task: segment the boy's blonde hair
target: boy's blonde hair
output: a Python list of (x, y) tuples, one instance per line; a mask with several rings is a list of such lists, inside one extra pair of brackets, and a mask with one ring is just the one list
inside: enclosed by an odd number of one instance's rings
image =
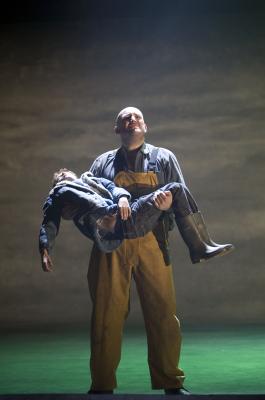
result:
[(61, 174), (64, 172), (69, 172), (76, 176), (77, 179), (77, 175), (72, 171), (66, 168), (61, 168), (61, 169), (55, 172), (54, 171), (52, 182), (52, 187), (53, 187), (62, 179), (59, 179)]

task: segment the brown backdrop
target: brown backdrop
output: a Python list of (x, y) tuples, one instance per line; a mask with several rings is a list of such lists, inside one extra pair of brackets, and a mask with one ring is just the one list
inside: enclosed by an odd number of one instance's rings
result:
[[(91, 243), (69, 223), (63, 222), (54, 253), (55, 272), (47, 275), (41, 271), (37, 242), (39, 226), (42, 217), (41, 206), (48, 191), (53, 171), (64, 166), (75, 170), (79, 173), (87, 169), (98, 154), (117, 146), (119, 142), (113, 131), (115, 114), (124, 106), (133, 105), (143, 110), (149, 129), (147, 140), (154, 144), (171, 149), (179, 159), (186, 180), (206, 217), (210, 230), (216, 241), (232, 241), (237, 250), (229, 256), (199, 265), (192, 265), (177, 231), (172, 233), (171, 241), (179, 314), (184, 323), (207, 324), (264, 323), (264, 283), (265, 275), (263, 249), (265, 228), (264, 219), (264, 111), (265, 99), (264, 60), (264, 17), (252, 14), (206, 14), (190, 15), (186, 14), (173, 16), (92, 18), (85, 21), (31, 21), (2, 24), (0, 40), (1, 58), (0, 68), (1, 202), (1, 241), (0, 324), (6, 327), (18, 327), (23, 325), (64, 323), (77, 324), (89, 320), (90, 304), (86, 281), (86, 273)], [(133, 287), (130, 322), (134, 324), (141, 323), (141, 314), (137, 296)]]

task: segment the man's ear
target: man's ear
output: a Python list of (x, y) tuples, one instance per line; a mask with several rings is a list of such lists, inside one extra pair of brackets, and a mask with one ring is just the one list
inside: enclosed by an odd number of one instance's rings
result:
[(114, 127), (114, 131), (116, 134), (120, 134), (120, 130), (116, 124)]
[(145, 133), (147, 133), (147, 125), (145, 123)]

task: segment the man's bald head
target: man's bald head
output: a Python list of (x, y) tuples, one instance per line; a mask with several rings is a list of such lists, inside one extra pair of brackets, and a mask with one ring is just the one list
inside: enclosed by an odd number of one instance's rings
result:
[(121, 110), (118, 114), (116, 118), (116, 125), (117, 125), (119, 121), (122, 117), (123, 116), (127, 114), (134, 113), (141, 115), (142, 119), (143, 118), (143, 114), (142, 113), (139, 109), (135, 107), (130, 106), (128, 107), (127, 107)]
[(146, 126), (142, 112), (137, 108), (133, 107), (126, 107), (119, 112), (116, 119), (115, 132), (120, 135), (121, 141), (123, 146), (124, 146), (128, 149), (134, 149), (141, 146), (144, 142), (145, 135), (147, 131), (147, 126)]

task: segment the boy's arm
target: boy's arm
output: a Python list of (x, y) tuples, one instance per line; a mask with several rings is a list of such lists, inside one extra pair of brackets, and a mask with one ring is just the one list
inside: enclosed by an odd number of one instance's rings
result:
[(54, 199), (50, 195), (46, 201), (43, 207), (44, 215), (43, 221), (40, 229), (39, 236), (39, 249), (41, 256), (42, 267), (44, 271), (50, 272), (52, 269), (52, 261), (49, 255), (54, 245), (56, 237), (59, 231), (60, 222), (61, 218), (61, 212), (59, 208), (55, 203)]
[(41, 254), (41, 259), (42, 267), (45, 272), (52, 272), (53, 270), (53, 264), (50, 256), (47, 249), (44, 248)]
[(101, 182), (108, 191), (112, 194), (114, 203), (117, 203), (118, 205), (119, 212), (122, 220), (126, 220), (130, 217), (131, 213), (131, 210), (129, 202), (131, 198), (131, 196), (129, 192), (125, 189), (117, 186), (111, 181), (104, 178), (101, 178)]
[(120, 199), (120, 198), (125, 197), (129, 200), (131, 199), (131, 196), (129, 192), (125, 189), (117, 186), (111, 181), (107, 179), (103, 178), (101, 178), (101, 184), (110, 192), (113, 197), (113, 199), (114, 203), (118, 203)]

